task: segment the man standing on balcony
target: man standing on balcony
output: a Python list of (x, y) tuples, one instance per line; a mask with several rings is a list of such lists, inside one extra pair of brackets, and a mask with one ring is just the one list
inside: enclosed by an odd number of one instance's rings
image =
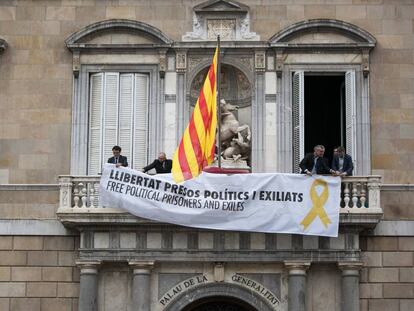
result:
[(352, 176), (353, 172), (353, 167), (354, 169), (353, 162), (351, 156), (345, 153), (345, 147), (341, 146), (337, 148), (338, 152), (338, 154), (333, 158), (332, 165), (332, 169), (335, 170), (336, 174), (342, 176)]
[(108, 159), (108, 163), (111, 163), (116, 165), (116, 167), (122, 167), (120, 166), (126, 167), (128, 166), (127, 157), (121, 155), (121, 147), (119, 146), (115, 146), (112, 148), (113, 156)]
[(325, 148), (323, 145), (316, 145), (314, 148), (314, 152), (306, 154), (302, 160), (299, 165), (302, 174), (306, 174), (310, 176), (314, 174), (333, 174), (336, 172), (329, 168), (328, 161), (324, 156)]
[(157, 174), (171, 173), (172, 165), (172, 160), (166, 158), (166, 154), (164, 152), (160, 152), (159, 155), (158, 159), (156, 159), (149, 165), (143, 168), (143, 172), (145, 173), (150, 170), (155, 168)]

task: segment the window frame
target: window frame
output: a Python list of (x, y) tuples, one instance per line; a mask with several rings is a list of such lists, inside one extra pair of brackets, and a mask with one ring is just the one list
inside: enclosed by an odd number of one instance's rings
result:
[(305, 73), (313, 72), (318, 74), (343, 73), (350, 71), (355, 71), (355, 95), (356, 99), (355, 106), (355, 132), (354, 136), (355, 140), (355, 162), (359, 164), (355, 169), (354, 175), (367, 175), (371, 174), (370, 129), (369, 87), (369, 76), (364, 76), (360, 64), (342, 64), (285, 64), (282, 75), (282, 83), (278, 84), (278, 88), (277, 92), (282, 95), (280, 98), (280, 105), (284, 107), (286, 114), (277, 116), (277, 118), (284, 118), (285, 122), (278, 122), (281, 126), (276, 130), (285, 132), (287, 136), (282, 140), (277, 142), (278, 146), (278, 154), (282, 150), (288, 151), (277, 155), (279, 171), (290, 173), (295, 171), (293, 164), (293, 116), (292, 111), (293, 90), (292, 86), (293, 80), (293, 73), (301, 71)]
[(90, 110), (89, 99), (90, 101), (90, 78), (91, 74), (103, 72), (134, 73), (149, 75), (148, 128), (148, 148), (147, 157), (151, 158), (155, 153), (158, 143), (156, 138), (159, 131), (159, 127), (161, 115), (158, 110), (161, 110), (156, 103), (158, 96), (157, 92), (158, 78), (158, 65), (144, 64), (83, 64), (80, 68), (78, 77), (74, 77), (73, 86), (72, 121), (71, 160), (71, 175), (87, 175), (88, 169), (89, 130)]

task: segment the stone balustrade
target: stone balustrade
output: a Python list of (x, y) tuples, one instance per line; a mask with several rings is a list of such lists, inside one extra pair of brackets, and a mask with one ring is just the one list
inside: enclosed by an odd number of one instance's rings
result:
[[(341, 213), (368, 213), (373, 212), (377, 213), (381, 211), (380, 202), (380, 194), (381, 176), (354, 176), (342, 178), (341, 203)], [(63, 212), (67, 209), (75, 209), (80, 212), (82, 211), (93, 212), (93, 210), (100, 210), (101, 213), (103, 208), (99, 205), (99, 188), (100, 176), (60, 176), (59, 180), (60, 190), (60, 201), (59, 212)]]

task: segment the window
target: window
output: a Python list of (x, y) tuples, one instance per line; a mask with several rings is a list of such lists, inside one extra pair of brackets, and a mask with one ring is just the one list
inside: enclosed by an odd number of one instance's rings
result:
[(148, 153), (148, 116), (149, 94), (149, 75), (145, 74), (131, 73), (107, 72), (90, 74), (89, 108), (88, 175), (94, 175), (100, 173), (102, 165), (107, 162), (107, 159), (112, 156), (112, 148), (115, 144), (121, 146), (123, 155), (128, 157), (129, 166), (136, 169), (140, 169), (146, 165)]
[(354, 165), (357, 166), (356, 159), (356, 129), (355, 125), (356, 111), (355, 71), (350, 70), (345, 72), (311, 72), (297, 71), (293, 73), (292, 82), (292, 100), (293, 164), (294, 172), (299, 172), (299, 162), (304, 156), (306, 152), (312, 152), (315, 145), (321, 144), (325, 146), (326, 150), (325, 155), (331, 160), (333, 148), (340, 145), (345, 146), (347, 153), (351, 155), (354, 161)]

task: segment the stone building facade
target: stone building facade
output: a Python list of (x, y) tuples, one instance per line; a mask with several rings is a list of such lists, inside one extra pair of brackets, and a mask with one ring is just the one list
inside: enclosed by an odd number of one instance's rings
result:
[[(414, 162), (414, 3), (410, 1), (374, 0), (245, 1), (77, 0), (4, 0), (0, 5), (0, 310), (101, 310), (297, 310), (391, 310), (406, 311), (414, 309), (414, 171), (410, 169)], [(99, 207), (99, 194), (95, 191), (100, 167), (116, 142), (121, 144), (133, 167), (140, 168), (162, 150), (171, 156), (188, 121), (199, 87), (210, 61), (218, 33), (222, 41), (222, 95), (228, 102), (239, 105), (238, 118), (252, 129), (251, 167), (253, 172), (296, 172), (298, 160), (317, 143), (325, 144), (329, 153), (333, 146), (344, 145), (355, 161), (355, 176), (343, 179), (339, 238), (329, 238), (276, 234), (213, 231), (181, 227), (139, 219), (116, 209)]]

